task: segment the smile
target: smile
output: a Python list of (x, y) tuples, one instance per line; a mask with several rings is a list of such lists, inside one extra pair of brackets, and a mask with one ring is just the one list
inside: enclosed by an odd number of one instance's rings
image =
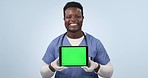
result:
[(76, 26), (78, 24), (69, 24), (72, 26)]

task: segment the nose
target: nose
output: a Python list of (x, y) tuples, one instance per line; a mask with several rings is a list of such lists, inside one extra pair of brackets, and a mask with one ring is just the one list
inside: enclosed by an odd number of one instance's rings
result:
[(73, 16), (70, 20), (70, 22), (74, 23), (73, 22), (75, 23), (77, 19), (74, 17)]

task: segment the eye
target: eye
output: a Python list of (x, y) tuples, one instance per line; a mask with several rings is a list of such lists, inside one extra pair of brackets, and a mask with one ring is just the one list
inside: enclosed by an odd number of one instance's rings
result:
[(81, 16), (76, 16), (76, 18), (81, 18)]
[(69, 19), (70, 18), (72, 17), (70, 16), (65, 16), (65, 18)]

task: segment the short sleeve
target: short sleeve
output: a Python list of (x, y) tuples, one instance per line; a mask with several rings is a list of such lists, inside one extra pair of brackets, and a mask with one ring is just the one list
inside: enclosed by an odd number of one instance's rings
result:
[(54, 46), (51, 42), (47, 49), (45, 53), (45, 54), (42, 59), (46, 64), (50, 64), (54, 59)]
[(96, 45), (98, 46), (96, 46), (97, 52), (95, 60), (96, 61), (101, 64), (103, 65), (107, 64), (110, 60), (110, 59), (103, 45), (100, 40), (98, 40)]

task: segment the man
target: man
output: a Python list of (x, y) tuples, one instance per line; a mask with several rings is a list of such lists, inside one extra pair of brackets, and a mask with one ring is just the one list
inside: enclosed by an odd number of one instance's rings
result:
[[(111, 64), (110, 59), (105, 49), (100, 41), (89, 34), (87, 33), (83, 33), (82, 28), (83, 18), (84, 20), (83, 12), (83, 8), (81, 4), (77, 2), (68, 2), (64, 7), (63, 9), (65, 26), (67, 30), (67, 32), (66, 33), (59, 36), (52, 41), (48, 47), (46, 52), (42, 60), (44, 61), (44, 63), (41, 67), (41, 70), (40, 70), (42, 78), (51, 78), (54, 74), (55, 72), (55, 78), (99, 78), (99, 76), (101, 76), (105, 78), (111, 78), (113, 72), (113, 68)], [(88, 46), (88, 54), (91, 59), (89, 59), (89, 67), (85, 66), (81, 67), (67, 67), (59, 66), (59, 47), (63, 45), (66, 46)], [(85, 39), (86, 36), (86, 41)]]

